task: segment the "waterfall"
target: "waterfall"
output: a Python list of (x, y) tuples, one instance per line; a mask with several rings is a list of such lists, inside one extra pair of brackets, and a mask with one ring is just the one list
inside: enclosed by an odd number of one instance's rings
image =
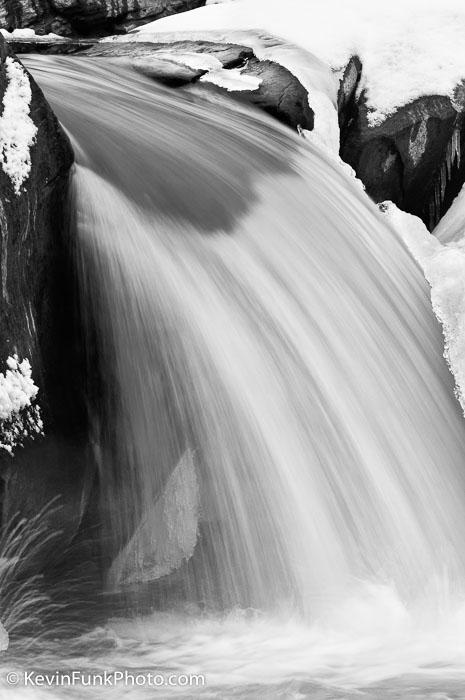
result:
[(440, 609), (445, 593), (460, 599), (465, 560), (465, 432), (451, 377), (444, 362), (441, 333), (431, 311), (427, 286), (416, 263), (358, 186), (321, 153), (267, 117), (213, 95), (206, 102), (192, 89), (182, 93), (162, 88), (120, 64), (75, 58), (33, 57), (27, 61), (76, 145), (77, 163), (71, 186), (76, 219), (74, 233), (84, 303), (97, 329), (97, 363), (104, 382), (96, 420), (109, 589), (115, 590), (149, 581), (163, 583), (169, 601), (190, 600), (225, 609), (238, 605), (274, 610), (290, 605), (312, 619), (337, 601), (349, 600), (367, 585), (387, 586), (411, 606), (426, 598)]

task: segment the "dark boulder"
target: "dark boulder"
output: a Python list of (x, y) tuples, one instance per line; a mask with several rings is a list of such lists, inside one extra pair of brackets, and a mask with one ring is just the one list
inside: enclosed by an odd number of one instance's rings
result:
[(369, 195), (378, 203), (388, 199), (404, 210), (420, 217), (430, 229), (434, 228), (460, 190), (465, 178), (465, 164), (460, 154), (464, 146), (465, 133), (463, 127), (463, 87), (458, 88), (454, 100), (444, 96), (424, 96), (400, 108), (378, 125), (370, 126), (369, 113), (364, 92), (357, 99), (356, 90), (360, 72), (353, 64), (347, 69), (351, 78), (346, 83), (346, 89), (340, 91), (341, 158), (351, 165), (364, 184)]

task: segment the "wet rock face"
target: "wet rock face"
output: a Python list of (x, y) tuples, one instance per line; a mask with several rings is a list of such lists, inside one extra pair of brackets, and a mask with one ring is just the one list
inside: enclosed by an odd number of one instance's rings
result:
[(354, 168), (357, 175), (363, 182), (369, 195), (377, 202), (389, 199), (406, 211), (420, 217), (432, 231), (460, 190), (465, 178), (464, 163), (460, 156), (464, 145), (462, 88), (454, 100), (441, 96), (426, 96), (400, 108), (379, 125), (371, 126), (368, 119), (368, 111), (364, 94), (358, 98), (352, 93), (352, 98), (340, 100), (341, 143), (341, 157)]
[[(18, 447), (13, 458), (4, 449), (0, 450), (0, 476), (8, 481), (0, 501), (0, 510), (5, 521), (17, 513), (26, 517), (36, 515), (52, 498), (57, 498), (55, 514), (50, 518), (50, 529), (62, 530), (60, 542), (65, 548), (76, 534), (85, 504), (92, 472), (92, 462), (89, 456), (87, 418), (83, 393), (82, 352), (76, 330), (75, 300), (65, 219), (68, 178), (73, 156), (70, 144), (39, 88), (0, 37), (0, 134), (1, 148), (0, 181), (0, 371), (5, 372), (5, 359), (14, 354), (31, 362), (33, 380), (39, 388), (37, 399), (44, 425), (44, 436), (25, 441), (24, 447)], [(7, 150), (11, 122), (23, 118), (33, 137), (24, 153), (30, 158), (30, 170), (11, 167), (15, 156)], [(26, 89), (28, 113), (21, 117), (21, 110), (13, 108), (13, 119), (8, 120), (9, 98), (20, 93), (13, 81), (16, 75)], [(61, 551), (57, 540), (55, 554)], [(19, 140), (13, 129), (13, 139)]]
[[(1, 284), (0, 309), (0, 363), (15, 353), (30, 360), (35, 381), (40, 387), (47, 386), (41, 397), (49, 421), (65, 426), (69, 415), (65, 407), (65, 387), (58, 387), (54, 378), (66, 360), (59, 358), (67, 349), (58, 339), (69, 332), (67, 301), (68, 290), (67, 275), (63, 239), (63, 211), (69, 170), (73, 161), (73, 154), (68, 140), (34, 80), (20, 67), (30, 86), (31, 95), (29, 116), (36, 130), (33, 143), (30, 147), (30, 170), (18, 187), (5, 164), (7, 157), (3, 151), (3, 163), (0, 169)], [(7, 72), (7, 59), (21, 66), (9, 53), (4, 41), (0, 39), (0, 101), (4, 99), (11, 78)], [(6, 108), (4, 104), (1, 109), (5, 118)]]
[(196, 8), (205, 4), (205, 0), (5, 0), (0, 5), (0, 27), (10, 30), (27, 27), (33, 28), (39, 33), (55, 32), (64, 35), (100, 35), (120, 31), (126, 31), (138, 25), (141, 21), (154, 20), (172, 14)]
[(308, 92), (294, 75), (284, 67), (274, 62), (266, 60), (262, 62), (254, 58), (248, 61), (241, 72), (242, 75), (257, 78), (260, 82), (258, 89), (250, 91), (230, 92), (237, 97), (247, 101), (262, 109), (293, 129), (314, 130), (314, 113), (309, 104)]

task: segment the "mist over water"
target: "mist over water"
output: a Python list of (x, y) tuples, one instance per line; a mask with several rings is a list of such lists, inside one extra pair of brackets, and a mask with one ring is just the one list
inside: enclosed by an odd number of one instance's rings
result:
[[(347, 697), (351, 690), (414, 673), (418, 697), (432, 697), (447, 684), (455, 693), (464, 674), (465, 429), (443, 354), (443, 342), (420, 270), (357, 185), (316, 150), (263, 115), (213, 96), (205, 102), (195, 93), (162, 89), (118, 62), (92, 59), (29, 57), (27, 63), (74, 142), (77, 162), (71, 184), (76, 257), (84, 307), (97, 334), (96, 361), (103, 378), (101, 398), (94, 402), (96, 448), (100, 472), (108, 591), (152, 602), (152, 613), (116, 619), (62, 656), (61, 667), (85, 657), (90, 668), (132, 666), (206, 673), (205, 690), (171, 689), (166, 695), (229, 697)], [(408, 697), (399, 678), (370, 697)], [(58, 663), (53, 649), (44, 651), (43, 663)], [(73, 689), (78, 698), (103, 691)]]

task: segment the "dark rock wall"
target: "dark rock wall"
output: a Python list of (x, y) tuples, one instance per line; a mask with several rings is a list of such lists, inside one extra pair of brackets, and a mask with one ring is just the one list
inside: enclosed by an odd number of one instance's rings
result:
[(196, 8), (205, 4), (205, 0), (4, 0), (0, 5), (0, 27), (10, 30), (23, 27), (33, 28), (39, 33), (54, 32), (63, 35), (101, 35), (131, 29), (143, 21), (154, 20), (172, 14)]
[[(60, 557), (75, 537), (87, 505), (94, 473), (88, 441), (87, 413), (83, 385), (83, 353), (76, 324), (76, 301), (65, 218), (68, 179), (73, 160), (72, 148), (37, 84), (29, 75), (32, 94), (29, 114), (37, 128), (35, 143), (31, 146), (31, 170), (18, 192), (7, 173), (0, 167), (0, 371), (4, 372), (7, 356), (17, 353), (20, 358), (28, 358), (32, 367), (32, 376), (39, 389), (37, 398), (44, 424), (44, 435), (28, 441), (11, 456), (2, 449), (0, 456), (0, 474), (6, 482), (1, 503), (2, 518), (5, 523), (17, 513), (25, 517), (34, 516), (54, 497), (56, 509), (49, 521), (49, 530), (60, 530), (61, 534), (49, 548), (49, 556)], [(4, 111), (3, 98), (9, 82), (5, 62), (9, 55), (7, 47), (0, 36), (0, 114)]]
[[(56, 338), (69, 328), (66, 320), (68, 313), (64, 280), (69, 278), (64, 268), (63, 231), (63, 204), (66, 198), (67, 180), (73, 157), (69, 142), (37, 85), (29, 75), (32, 94), (30, 116), (38, 130), (35, 142), (31, 149), (31, 171), (17, 194), (8, 175), (0, 167), (1, 255), (0, 339), (0, 363), (16, 351), (20, 357), (28, 357), (33, 367), (33, 376), (36, 382), (49, 386), (44, 408), (49, 420), (66, 429), (69, 417), (65, 404), (66, 386), (57, 387), (54, 375), (60, 373), (63, 344)], [(4, 62), (9, 51), (2, 39), (0, 45), (0, 102), (8, 85)]]

